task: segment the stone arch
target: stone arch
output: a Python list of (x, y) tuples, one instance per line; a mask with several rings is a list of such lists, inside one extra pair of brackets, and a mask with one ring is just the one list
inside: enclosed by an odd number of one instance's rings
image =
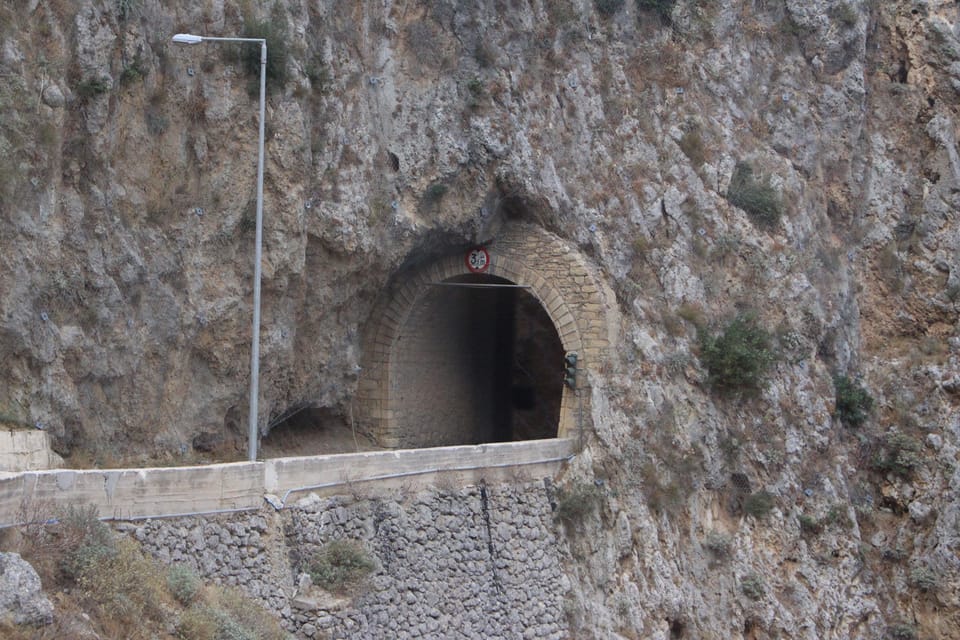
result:
[[(564, 351), (577, 353), (579, 373), (576, 392), (564, 385), (560, 401), (559, 422), (556, 428), (556, 437), (573, 437), (590, 427), (590, 370), (605, 366), (616, 325), (609, 316), (614, 311), (609, 290), (577, 250), (543, 229), (532, 225), (514, 223), (509, 225), (485, 247), (491, 259), (485, 275), (524, 287), (542, 307), (552, 323)], [(399, 346), (409, 322), (417, 322), (416, 311), (437, 284), (470, 274), (463, 252), (457, 252), (398, 275), (390, 291), (381, 297), (364, 330), (362, 370), (357, 393), (356, 411), (361, 427), (385, 447), (409, 447), (412, 440), (403, 431), (395, 378)], [(557, 377), (561, 381), (562, 363), (557, 363)]]

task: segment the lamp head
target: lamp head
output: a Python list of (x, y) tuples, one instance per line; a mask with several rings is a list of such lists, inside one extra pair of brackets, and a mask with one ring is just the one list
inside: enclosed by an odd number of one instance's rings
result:
[(181, 33), (173, 36), (172, 39), (173, 43), (188, 45), (198, 44), (203, 41), (203, 37), (198, 35)]

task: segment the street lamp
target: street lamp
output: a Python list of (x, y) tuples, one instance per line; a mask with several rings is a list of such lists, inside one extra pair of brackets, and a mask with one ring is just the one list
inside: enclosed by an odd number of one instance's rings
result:
[(199, 44), (207, 41), (259, 43), (261, 49), (260, 64), (259, 123), (255, 245), (252, 331), (248, 434), (248, 459), (252, 462), (256, 461), (258, 442), (259, 354), (261, 271), (263, 212), (264, 137), (265, 109), (265, 91), (267, 52), (266, 39), (256, 38), (228, 37), (212, 37), (181, 33), (173, 36), (172, 41), (177, 44), (192, 45)]

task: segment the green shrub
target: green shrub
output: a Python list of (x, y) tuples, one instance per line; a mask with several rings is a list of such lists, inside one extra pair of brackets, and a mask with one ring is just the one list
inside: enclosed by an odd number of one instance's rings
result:
[(669, 24), (672, 20), (672, 10), (676, 0), (636, 0), (637, 8), (641, 11), (653, 12), (665, 23)]
[(882, 473), (890, 473), (903, 478), (910, 478), (916, 469), (920, 467), (922, 463), (920, 455), (922, 448), (920, 442), (913, 438), (904, 434), (893, 431), (885, 436), (880, 445), (880, 452), (875, 455), (870, 466), (875, 470)]
[(151, 134), (155, 136), (161, 136), (169, 128), (169, 121), (159, 107), (151, 104), (144, 109), (144, 118), (147, 130)]
[(766, 373), (775, 359), (771, 344), (770, 334), (758, 324), (754, 314), (747, 313), (739, 315), (728, 324), (721, 335), (714, 335), (706, 331), (701, 334), (700, 341), (701, 350), (700, 357), (707, 370), (709, 384), (721, 392), (757, 391), (764, 385)]
[(482, 80), (478, 77), (474, 77), (467, 82), (467, 88), (473, 98), (478, 99), (484, 96), (485, 90)]
[(444, 197), (448, 190), (448, 188), (443, 182), (434, 182), (426, 190), (423, 197), (424, 201), (428, 204), (436, 204)]
[(849, 2), (843, 1), (834, 6), (829, 12), (830, 16), (840, 24), (844, 28), (849, 29), (856, 26), (858, 19), (858, 15), (856, 10)]
[(100, 556), (96, 561), (85, 564), (81, 570), (77, 580), (87, 603), (100, 612), (100, 617), (125, 625), (139, 624), (143, 618), (160, 621), (163, 612), (161, 608), (165, 591), (162, 574), (152, 560), (145, 556), (133, 540), (126, 538), (117, 539), (114, 552), (108, 556)]
[(689, 495), (696, 489), (696, 473), (702, 461), (696, 454), (685, 454), (660, 448), (657, 452), (663, 463), (659, 465), (649, 459), (640, 469), (640, 477), (642, 481), (642, 490), (648, 506), (655, 513), (665, 513), (671, 516), (677, 516), (686, 506)]
[(149, 73), (149, 69), (142, 57), (141, 54), (137, 53), (130, 65), (126, 66), (121, 73), (120, 78), (120, 82), (121, 86), (125, 86), (143, 79)]
[(555, 519), (567, 525), (574, 525), (581, 522), (599, 506), (601, 495), (599, 489), (591, 482), (578, 482), (567, 488), (560, 490), (554, 514)]
[(329, 542), (307, 560), (303, 568), (311, 577), (313, 583), (331, 592), (346, 593), (355, 588), (376, 568), (376, 564), (364, 547), (358, 541), (339, 539)]
[(720, 532), (712, 531), (705, 538), (704, 545), (712, 554), (718, 558), (725, 558), (729, 557), (732, 547), (730, 537)]
[[(282, 3), (276, 3), (274, 13), (269, 19), (261, 21), (251, 18), (244, 19), (243, 37), (265, 39), (267, 43), (266, 81), (270, 90), (281, 89), (286, 83), (288, 78), (287, 69), (287, 62), (289, 57), (288, 44), (288, 37), (281, 9)], [(252, 78), (259, 78), (260, 72), (261, 47), (254, 43), (245, 43), (240, 50), (245, 72)]]
[(845, 375), (834, 376), (835, 398), (835, 417), (839, 418), (846, 427), (859, 427), (866, 421), (874, 405), (874, 400), (866, 389)]
[(939, 579), (936, 573), (925, 567), (917, 567), (910, 572), (909, 579), (909, 584), (916, 589), (924, 593), (931, 593), (937, 591), (939, 587)]
[(177, 627), (177, 636), (184, 640), (216, 640), (218, 631), (218, 618), (216, 612), (209, 607), (203, 605), (192, 607), (181, 616)]
[(801, 514), (798, 518), (798, 522), (800, 527), (801, 533), (805, 535), (818, 535), (822, 530), (822, 525), (816, 518), (806, 514)]
[(761, 181), (755, 178), (753, 168), (747, 162), (739, 162), (736, 166), (728, 188), (727, 197), (728, 201), (735, 206), (744, 210), (755, 224), (762, 227), (771, 228), (778, 224), (783, 212), (783, 204), (775, 189), (769, 184), (769, 180)]
[(99, 520), (97, 507), (93, 505), (79, 506), (70, 505), (58, 517), (59, 523), (56, 529), (57, 548), (51, 551), (60, 557), (59, 567), (62, 575), (69, 580), (79, 580), (89, 568), (105, 562), (116, 554), (116, 545), (112, 534), (107, 526)]
[(467, 82), (466, 87), (469, 94), (467, 98), (467, 106), (473, 109), (479, 108), (483, 103), (484, 98), (486, 94), (486, 90), (483, 81), (478, 77), (474, 77)]
[(176, 628), (177, 636), (185, 640), (285, 640), (290, 637), (280, 628), (277, 620), (269, 612), (236, 589), (220, 587), (205, 590), (203, 601), (197, 602), (181, 615)]
[(774, 505), (774, 500), (773, 495), (763, 490), (748, 495), (745, 499), (743, 505), (744, 512), (758, 519), (765, 517), (772, 509)]
[(758, 574), (754, 573), (750, 573), (743, 577), (740, 584), (741, 592), (752, 600), (758, 600), (764, 597), (766, 589), (764, 582)]
[(112, 87), (111, 83), (107, 78), (99, 77), (88, 78), (79, 82), (75, 88), (75, 92), (81, 101), (87, 101), (92, 98), (110, 91)]
[(700, 130), (694, 128), (685, 132), (680, 141), (679, 144), (681, 150), (691, 162), (695, 168), (699, 168), (706, 162), (705, 148)]
[(887, 637), (891, 640), (916, 640), (918, 636), (915, 628), (913, 625), (906, 623), (897, 623), (887, 628)]
[(197, 595), (202, 587), (202, 582), (196, 572), (188, 566), (179, 564), (170, 567), (167, 574), (167, 586), (170, 592), (178, 602), (184, 605), (189, 605), (196, 599)]
[(678, 317), (690, 323), (698, 328), (706, 326), (706, 319), (703, 309), (699, 305), (685, 302), (678, 307), (676, 313)]
[(140, 12), (142, 3), (142, 0), (116, 0), (116, 8), (118, 17), (120, 21), (124, 21), (132, 17)]
[(822, 521), (826, 526), (837, 526), (843, 528), (849, 528), (853, 525), (853, 521), (849, 518), (847, 506), (841, 503), (831, 505)]
[(620, 11), (624, 4), (624, 0), (594, 0), (595, 7), (600, 15), (605, 18), (608, 18)]
[(885, 547), (881, 553), (881, 558), (885, 561), (893, 563), (898, 563), (907, 558), (908, 554), (904, 549), (897, 547)]

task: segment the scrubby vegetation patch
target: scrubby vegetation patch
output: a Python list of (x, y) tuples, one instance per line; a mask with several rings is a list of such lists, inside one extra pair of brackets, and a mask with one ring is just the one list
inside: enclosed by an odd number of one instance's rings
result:
[(874, 405), (874, 401), (871, 395), (864, 387), (845, 375), (839, 375), (834, 378), (835, 396), (835, 415), (846, 427), (860, 427), (868, 418)]
[(708, 372), (708, 383), (717, 390), (723, 392), (754, 392), (760, 390), (765, 383), (767, 372), (775, 360), (771, 336), (758, 322), (753, 314), (745, 313), (739, 315), (729, 322), (718, 335), (705, 331), (700, 335), (701, 359)]
[(314, 584), (334, 593), (347, 593), (357, 588), (376, 568), (376, 563), (360, 542), (347, 539), (339, 539), (328, 542), (309, 558), (302, 567), (310, 576)]
[(745, 162), (739, 162), (736, 166), (727, 191), (727, 199), (733, 205), (745, 211), (756, 226), (767, 228), (772, 228), (778, 225), (783, 212), (783, 203), (778, 193), (771, 185), (768, 178), (762, 180), (757, 178), (751, 165)]

